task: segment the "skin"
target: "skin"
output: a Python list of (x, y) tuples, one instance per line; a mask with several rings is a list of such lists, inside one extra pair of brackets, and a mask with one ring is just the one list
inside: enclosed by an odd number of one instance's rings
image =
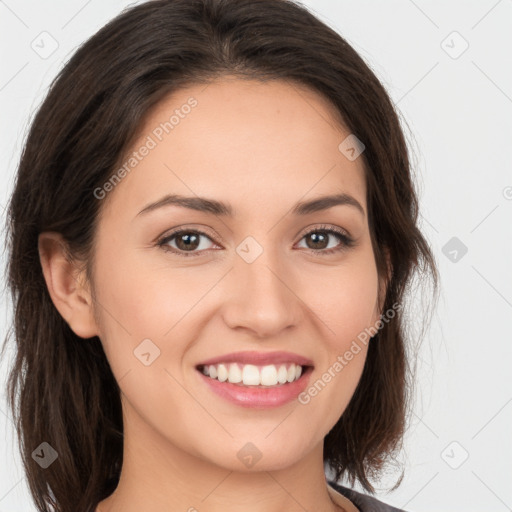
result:
[[(368, 224), (363, 159), (348, 160), (337, 147), (350, 134), (333, 115), (333, 109), (322, 96), (306, 88), (280, 81), (263, 82), (225, 77), (207, 85), (194, 85), (169, 95), (149, 115), (132, 150), (139, 148), (150, 133), (193, 95), (198, 104), (103, 200), (94, 253), (94, 282), (88, 282), (80, 266), (65, 259), (59, 234), (43, 233), (40, 237), (40, 256), (53, 303), (76, 334), (84, 338), (99, 336), (121, 391), (124, 420), (124, 459), (119, 488), (97, 508), (102, 512), (160, 511), (165, 510), (221, 512), (338, 511), (328, 494), (323, 465), (323, 439), (344, 412), (360, 378), (367, 353), (366, 345), (306, 406), (294, 401), (273, 409), (247, 409), (231, 403), (211, 392), (194, 367), (205, 359), (240, 350), (268, 352), (286, 350), (308, 357), (315, 363), (309, 384), (314, 383), (349, 347), (358, 334), (379, 320), (378, 277)], [(170, 205), (139, 216), (145, 206), (169, 193), (205, 197), (230, 203), (236, 212), (232, 219)], [(156, 241), (178, 226), (205, 232), (195, 256), (181, 257), (158, 246)], [(364, 215), (351, 205), (340, 205), (301, 217), (289, 213), (295, 203), (343, 191), (363, 205)], [(306, 232), (322, 225), (338, 227), (349, 233), (356, 245), (324, 256), (327, 244), (316, 246)], [(235, 250), (248, 235), (261, 245), (263, 253), (249, 265)], [(161, 353), (148, 367), (132, 353), (148, 337)], [(250, 441), (263, 455), (250, 469), (236, 455)], [(343, 247), (343, 241), (330, 233), (327, 248)], [(166, 246), (185, 252), (177, 237)], [(357, 510), (348, 501), (345, 510)]]

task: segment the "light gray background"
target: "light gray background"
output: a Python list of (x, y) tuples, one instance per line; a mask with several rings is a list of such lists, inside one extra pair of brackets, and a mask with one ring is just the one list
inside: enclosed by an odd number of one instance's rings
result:
[[(422, 228), (433, 248), (440, 268), (442, 291), (438, 307), (420, 353), (418, 397), (402, 455), (407, 472), (401, 487), (393, 493), (379, 492), (379, 499), (412, 512), (449, 511), (512, 511), (512, 383), (511, 379), (512, 347), (510, 331), (512, 316), (512, 179), (510, 146), (512, 141), (512, 0), (458, 1), (445, 2), (412, 0), (374, 1), (311, 0), (304, 2), (322, 19), (341, 33), (360, 53), (382, 81), (412, 131), (407, 135), (418, 158), (415, 165), (421, 202)], [(1, 46), (0, 91), (1, 125), (0, 148), (1, 210), (3, 214), (29, 120), (45, 94), (47, 86), (75, 48), (131, 2), (119, 0), (74, 0), (70, 1), (0, 0), (0, 30)], [(3, 399), (0, 404), (0, 512), (34, 511), (19, 460), (10, 413)], [(2, 296), (1, 336), (11, 318), (6, 294)], [(382, 490), (391, 485), (398, 474), (391, 474), (379, 484)], [(422, 305), (416, 295), (412, 305), (421, 314)], [(0, 377), (5, 378), (7, 361), (1, 362)]]

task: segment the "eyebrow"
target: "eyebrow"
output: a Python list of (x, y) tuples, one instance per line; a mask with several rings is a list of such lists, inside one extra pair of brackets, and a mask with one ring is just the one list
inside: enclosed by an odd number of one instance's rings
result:
[[(145, 206), (136, 216), (146, 214), (160, 208), (172, 205), (206, 213), (227, 217), (233, 217), (234, 210), (231, 205), (215, 200), (202, 197), (190, 197), (173, 194), (169, 194), (156, 201)], [(309, 201), (297, 203), (293, 208), (291, 213), (295, 215), (306, 215), (325, 210), (340, 205), (345, 205), (354, 207), (364, 216), (366, 215), (363, 207), (353, 196), (344, 193), (334, 195), (324, 196)]]

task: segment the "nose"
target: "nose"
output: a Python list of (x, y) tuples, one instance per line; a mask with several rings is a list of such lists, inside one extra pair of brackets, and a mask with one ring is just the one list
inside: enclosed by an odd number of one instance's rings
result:
[(298, 295), (298, 285), (294, 282), (293, 273), (289, 270), (285, 270), (284, 263), (280, 263), (270, 250), (264, 250), (252, 264), (237, 255), (234, 261), (234, 266), (229, 275), (229, 283), (223, 307), (223, 319), (230, 328), (247, 331), (254, 337), (262, 338), (278, 336), (283, 330), (298, 326), (300, 319), (304, 317), (303, 304)]

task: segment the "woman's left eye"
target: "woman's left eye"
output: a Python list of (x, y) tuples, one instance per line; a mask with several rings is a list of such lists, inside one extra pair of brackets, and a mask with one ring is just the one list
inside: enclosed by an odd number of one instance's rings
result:
[[(327, 255), (347, 249), (353, 246), (355, 242), (347, 233), (339, 228), (323, 226), (321, 227), (312, 229), (303, 235), (303, 239), (309, 237), (313, 244), (313, 249), (306, 247), (316, 252), (318, 252), (322, 255)], [(333, 236), (342, 242), (337, 245), (331, 246), (329, 248), (329, 238), (332, 238)], [(323, 249), (320, 251), (315, 249)], [(323, 246), (327, 243), (327, 246)]]
[[(301, 239), (309, 239), (312, 243), (313, 247), (305, 247), (311, 251), (323, 255), (331, 254), (352, 247), (355, 241), (343, 230), (333, 227), (322, 226), (313, 229), (305, 233)], [(205, 233), (195, 230), (183, 229), (174, 232), (164, 237), (157, 242), (157, 245), (166, 251), (169, 251), (180, 256), (199, 256), (206, 251), (210, 250), (201, 243), (202, 238), (212, 241), (211, 237)], [(335, 236), (341, 243), (329, 246), (329, 241)], [(175, 242), (176, 246), (170, 244)]]

